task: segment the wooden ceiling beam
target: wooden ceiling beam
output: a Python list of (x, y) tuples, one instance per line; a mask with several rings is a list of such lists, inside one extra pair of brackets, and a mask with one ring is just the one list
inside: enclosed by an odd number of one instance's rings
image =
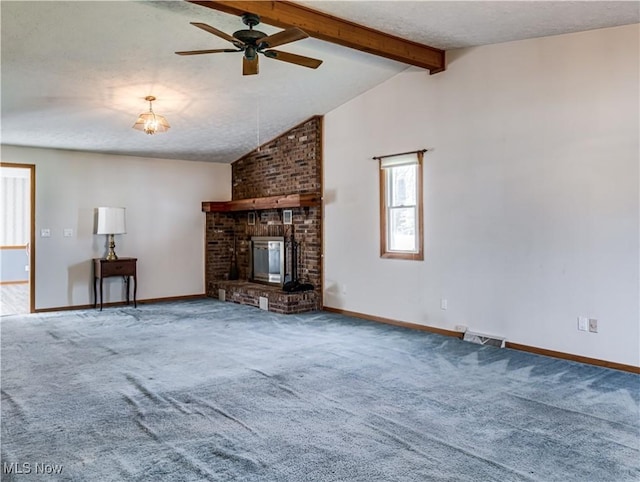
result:
[(240, 16), (245, 13), (258, 14), (264, 23), (282, 28), (298, 27), (314, 38), (333, 43), (429, 70), (431, 74), (445, 70), (445, 51), (397, 37), (288, 1), (238, 1), (186, 0), (189, 2), (227, 13)]

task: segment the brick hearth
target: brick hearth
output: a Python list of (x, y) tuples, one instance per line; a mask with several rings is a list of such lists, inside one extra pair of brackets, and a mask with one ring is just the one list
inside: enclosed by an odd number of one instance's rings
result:
[(292, 314), (318, 310), (319, 306), (317, 294), (315, 291), (310, 291), (294, 293), (285, 293), (278, 287), (237, 280), (239, 281), (218, 281), (211, 283), (212, 290), (206, 294), (212, 297), (219, 298), (219, 290), (225, 290), (225, 301), (258, 307), (260, 306), (260, 297), (268, 298), (268, 310), (274, 312), (284, 314)]

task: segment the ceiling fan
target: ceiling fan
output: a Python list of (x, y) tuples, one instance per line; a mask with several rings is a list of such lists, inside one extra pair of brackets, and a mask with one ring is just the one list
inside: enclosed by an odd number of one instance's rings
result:
[(242, 22), (250, 28), (239, 30), (230, 35), (206, 24), (197, 22), (190, 22), (195, 26), (232, 43), (237, 49), (217, 49), (174, 52), (179, 55), (193, 55), (215, 53), (243, 52), (243, 75), (253, 75), (258, 74), (259, 67), (258, 54), (262, 54), (266, 57), (306, 67), (315, 69), (322, 64), (322, 60), (312, 58), (272, 49), (272, 48), (306, 38), (309, 35), (297, 27), (289, 28), (269, 36), (262, 32), (252, 28), (260, 23), (260, 17), (255, 14), (246, 13), (242, 17)]

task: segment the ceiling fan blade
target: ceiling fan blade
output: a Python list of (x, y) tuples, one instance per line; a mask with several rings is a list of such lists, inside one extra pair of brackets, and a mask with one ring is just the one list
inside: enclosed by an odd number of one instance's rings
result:
[(281, 51), (273, 50), (269, 50), (264, 52), (267, 57), (282, 61), (287, 62), (306, 67), (314, 69), (318, 68), (323, 62), (322, 60), (312, 58), (290, 53)]
[(298, 28), (293, 27), (263, 38), (259, 39), (259, 48), (271, 48), (309, 37), (307, 33)]
[(259, 64), (258, 57), (257, 54), (253, 60), (249, 60), (243, 55), (243, 75), (253, 75), (258, 74), (259, 70)]
[(212, 53), (233, 52), (242, 52), (242, 50), (228, 49), (212, 49), (208, 50), (203, 50), (185, 51), (181, 51), (175, 52), (175, 54), (180, 55), (189, 55), (208, 54)]
[(210, 33), (228, 41), (236, 45), (244, 45), (244, 43), (232, 36), (226, 33), (206, 24), (198, 22), (189, 22), (193, 25)]

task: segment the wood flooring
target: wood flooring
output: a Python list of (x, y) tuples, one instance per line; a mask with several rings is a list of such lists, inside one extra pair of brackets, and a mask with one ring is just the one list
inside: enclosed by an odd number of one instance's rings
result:
[(29, 313), (29, 283), (22, 283), (20, 284), (4, 284), (0, 285), (0, 315), (2, 316), (20, 314), (25, 314)]

